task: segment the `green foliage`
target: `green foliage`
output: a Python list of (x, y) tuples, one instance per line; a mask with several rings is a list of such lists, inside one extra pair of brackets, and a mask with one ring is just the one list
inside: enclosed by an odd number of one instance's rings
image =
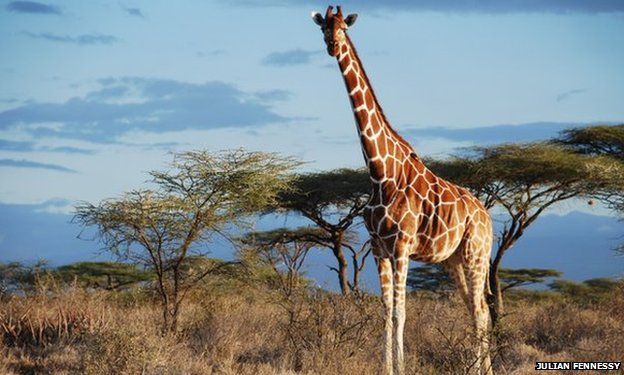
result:
[(562, 272), (552, 269), (511, 269), (501, 268), (499, 271), (499, 276), (503, 284), (503, 291), (516, 287), (542, 283), (548, 278), (557, 277), (561, 276)]
[(508, 290), (505, 294), (505, 300), (517, 303), (526, 303), (526, 302), (538, 304), (551, 303), (560, 303), (565, 298), (559, 293), (555, 292), (551, 290), (533, 290), (522, 288), (516, 288)]
[[(89, 203), (82, 203), (76, 206), (75, 221), (86, 227), (95, 226), (99, 229), (98, 236), (104, 243), (107, 249), (120, 256), (131, 258), (134, 249), (131, 245), (138, 244), (145, 248), (159, 248), (168, 256), (186, 251), (193, 242), (206, 239), (205, 235), (221, 230), (227, 224), (243, 224), (244, 217), (276, 204), (278, 195), (290, 187), (291, 176), (287, 173), (298, 163), (291, 159), (280, 157), (275, 154), (236, 150), (213, 154), (203, 151), (196, 151), (177, 154), (168, 171), (150, 171), (155, 189), (136, 190), (125, 194), (121, 197), (105, 200), (96, 206)], [(151, 257), (139, 257), (147, 264), (152, 262)]]
[(553, 142), (567, 146), (573, 150), (580, 153), (594, 155), (603, 155), (612, 156), (620, 159), (624, 159), (624, 124), (618, 125), (599, 125), (587, 127), (573, 128), (564, 130), (560, 136)]
[(554, 199), (564, 199), (570, 196), (591, 193), (592, 189), (611, 183), (624, 174), (624, 168), (608, 158), (579, 155), (557, 145), (544, 143), (529, 143), (527, 144), (507, 144), (473, 149), (472, 155), (441, 161), (433, 161), (428, 163), (434, 172), (447, 179), (469, 188), (480, 197), (494, 196), (493, 204), (517, 200), (524, 191), (531, 190), (531, 196), (520, 199), (523, 208), (527, 209), (540, 207)]
[(212, 258), (202, 255), (188, 255), (181, 263), (179, 269), (180, 279), (186, 282), (200, 283), (205, 277), (210, 276), (211, 282), (220, 281), (218, 282), (229, 281), (233, 281), (244, 276), (246, 271), (239, 262), (226, 261), (221, 259)]
[(454, 290), (455, 286), (453, 281), (441, 264), (423, 264), (422, 266), (410, 268), (408, 272), (407, 281), (407, 286), (412, 290), (427, 291), (442, 294)]
[(153, 273), (139, 269), (136, 265), (116, 262), (79, 262), (63, 266), (57, 268), (54, 272), (59, 277), (66, 282), (71, 282), (75, 281), (86, 287), (111, 290), (121, 288), (130, 287), (139, 283), (153, 279)]
[(624, 281), (607, 278), (596, 278), (583, 281), (583, 282), (576, 282), (568, 280), (556, 280), (549, 285), (550, 289), (563, 295), (567, 298), (575, 302), (585, 304), (602, 302), (609, 298), (617, 288), (622, 287)]
[(286, 209), (299, 211), (311, 216), (322, 216), (325, 210), (332, 209), (343, 209), (352, 210), (360, 207), (367, 201), (371, 188), (370, 178), (367, 171), (363, 169), (348, 169), (344, 168), (324, 172), (303, 174), (296, 176), (292, 190), (286, 192), (280, 195), (281, 206)]
[[(560, 136), (552, 141), (553, 143), (560, 144), (576, 153), (588, 155), (601, 156), (604, 158), (610, 158), (624, 166), (624, 124), (611, 126), (607, 125), (599, 125), (587, 127), (569, 129), (562, 132)], [(597, 199), (621, 214), (624, 213), (624, 180), (621, 173), (615, 175), (612, 183), (602, 186), (594, 191), (592, 197)], [(624, 247), (620, 246), (620, 250)]]
[(252, 214), (276, 206), (279, 195), (290, 188), (292, 178), (291, 169), (300, 163), (294, 160), (271, 153), (234, 150), (217, 153), (195, 151), (176, 154), (167, 171), (151, 171), (153, 189), (134, 190), (119, 197), (105, 200), (96, 205), (85, 203), (77, 205), (74, 220), (85, 227), (96, 227), (98, 237), (108, 251), (122, 259), (145, 265), (154, 272), (156, 289), (161, 297), (164, 311), (166, 329), (175, 330), (180, 304), (190, 290), (208, 274), (221, 269), (224, 265), (216, 265), (197, 272), (189, 272), (188, 255), (199, 252), (199, 246), (216, 234), (226, 235), (226, 229), (247, 225)]
[(575, 155), (560, 147), (542, 143), (532, 144), (511, 144), (479, 149), (482, 156), (480, 163), (480, 171), (491, 175), (495, 179), (508, 184), (539, 185), (560, 184), (564, 182), (588, 183), (599, 182), (609, 177), (599, 173), (594, 173), (597, 167), (607, 168), (610, 166), (602, 166), (606, 161), (594, 158), (585, 158)]
[[(445, 293), (455, 288), (454, 282), (445, 270), (442, 265), (438, 264), (424, 264), (421, 266), (411, 268), (408, 273), (407, 284), (412, 290), (424, 290), (437, 293)], [(547, 278), (556, 277), (560, 276), (561, 272), (551, 269), (511, 269), (503, 268), (499, 270), (499, 275), (502, 282), (502, 288), (503, 292), (512, 288), (516, 288), (533, 284), (537, 284), (545, 282)]]
[[(226, 224), (241, 224), (245, 216), (276, 204), (278, 194), (290, 186), (289, 170), (297, 164), (292, 159), (280, 157), (274, 154), (237, 150), (215, 154), (199, 151), (176, 154), (170, 170), (163, 172), (151, 172), (156, 188), (151, 190), (136, 190), (117, 198), (105, 200), (96, 206), (89, 203), (81, 203), (76, 208), (75, 221), (86, 227), (94, 226), (99, 229), (98, 235), (107, 249), (119, 256), (147, 264), (154, 264), (154, 253), (160, 253), (164, 262), (185, 255), (193, 243), (203, 240), (216, 231), (221, 231)], [(143, 250), (133, 246), (138, 244)]]
[(278, 228), (267, 231), (252, 232), (248, 233), (240, 239), (245, 244), (253, 244), (259, 246), (273, 246), (292, 243), (306, 243), (311, 246), (318, 245), (322, 246), (329, 240), (325, 231), (319, 228), (311, 227), (299, 227), (294, 229), (288, 228)]
[(203, 151), (193, 151), (176, 154), (170, 170), (165, 172), (152, 171), (153, 182), (169, 195), (181, 197), (196, 207), (209, 206), (217, 209), (220, 215), (228, 216), (226, 220), (232, 220), (239, 216), (259, 211), (278, 204), (278, 194), (290, 190), (292, 177), (289, 173), (293, 168), (301, 164), (292, 158), (284, 157), (274, 153), (252, 152), (240, 149), (215, 153)]

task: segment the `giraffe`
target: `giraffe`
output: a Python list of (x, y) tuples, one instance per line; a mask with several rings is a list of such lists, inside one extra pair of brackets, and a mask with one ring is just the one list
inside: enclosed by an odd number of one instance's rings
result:
[(488, 338), (489, 316), (485, 296), (489, 289), (487, 282), (492, 241), (492, 222), (488, 212), (477, 198), (466, 189), (455, 185), (437, 176), (427, 168), (411, 146), (391, 126), (381, 108), (353, 44), (346, 31), (356, 20), (358, 14), (351, 14), (344, 18), (340, 5), (335, 12), (328, 6), (325, 16), (313, 11), (312, 18), (321, 28), (329, 55), (336, 58), (346, 86), (357, 125), (364, 158), (369, 171), (372, 185), (371, 197), (364, 211), (364, 222), (370, 234), (379, 275), (384, 313), (384, 373), (404, 373), (403, 335), (405, 320), (405, 297), (409, 259), (431, 263), (440, 263), (450, 273), (471, 316), (478, 341), (476, 352), (480, 373), (492, 374)]

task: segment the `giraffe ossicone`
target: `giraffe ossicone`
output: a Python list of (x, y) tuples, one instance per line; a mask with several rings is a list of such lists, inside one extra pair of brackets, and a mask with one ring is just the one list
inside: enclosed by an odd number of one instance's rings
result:
[(371, 197), (364, 211), (364, 220), (373, 244), (373, 253), (377, 262), (384, 310), (384, 372), (404, 374), (403, 335), (405, 318), (405, 297), (409, 259), (432, 263), (441, 263), (452, 276), (473, 320), (478, 343), (476, 348), (480, 372), (492, 375), (489, 351), (489, 316), (486, 297), (492, 240), (492, 222), (489, 214), (480, 201), (466, 189), (455, 185), (437, 176), (427, 168), (409, 143), (392, 128), (379, 104), (356, 50), (346, 31), (358, 17), (353, 13), (344, 18), (340, 5), (335, 13), (330, 5), (325, 16), (313, 11), (312, 18), (321, 28), (329, 55), (337, 58), (351, 103), (359, 134), (363, 155), (371, 177), (372, 187)]

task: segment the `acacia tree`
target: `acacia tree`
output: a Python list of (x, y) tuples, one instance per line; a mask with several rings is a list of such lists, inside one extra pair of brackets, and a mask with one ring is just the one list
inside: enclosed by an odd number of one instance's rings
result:
[(324, 231), (318, 228), (302, 227), (294, 229), (284, 228), (279, 228), (268, 231), (246, 233), (240, 240), (247, 250), (253, 252), (255, 258), (259, 259), (264, 265), (269, 267), (273, 270), (275, 283), (278, 289), (287, 299), (291, 296), (305, 284), (303, 279), (302, 268), (309, 252), (312, 248), (325, 245), (327, 239)]
[[(562, 132), (559, 137), (554, 139), (552, 143), (563, 145), (574, 152), (587, 155), (610, 157), (617, 161), (624, 164), (624, 124), (618, 125), (600, 125), (567, 129)], [(610, 208), (621, 214), (624, 214), (624, 180), (615, 180), (613, 184), (596, 191), (593, 197), (603, 202)]]
[[(294, 188), (280, 196), (280, 208), (297, 212), (310, 220), (325, 233), (322, 245), (330, 249), (336, 260), (338, 266), (330, 268), (337, 273), (341, 291), (344, 295), (358, 289), (359, 277), (370, 250), (365, 244), (359, 248), (354, 244), (348, 233), (349, 229), (353, 227), (356, 218), (360, 216), (369, 196), (371, 187), (369, 175), (364, 170), (344, 169), (339, 169), (331, 171), (299, 175), (294, 182)], [(344, 251), (345, 247), (350, 253), (353, 270), (351, 281), (348, 275), (348, 261)]]
[(412, 290), (427, 291), (441, 294), (445, 294), (454, 289), (454, 283), (451, 277), (443, 268), (441, 264), (438, 263), (434, 264), (424, 264), (420, 266), (410, 268), (408, 272), (407, 281), (407, 286)]
[(146, 282), (152, 279), (152, 273), (148, 271), (140, 269), (134, 264), (115, 262), (79, 262), (58, 267), (53, 272), (54, 275), (59, 277), (66, 282), (77, 282), (85, 287), (89, 288), (111, 290), (117, 290), (123, 288), (127, 288), (142, 282)]
[(608, 158), (598, 156), (577, 154), (557, 145), (541, 143), (509, 144), (474, 149), (472, 155), (441, 161), (433, 161), (428, 164), (436, 173), (460, 185), (468, 187), (485, 205), (489, 209), (496, 207), (502, 209), (503, 227), (497, 237), (497, 246), (491, 266), (489, 282), (493, 295), (490, 299), (490, 312), (494, 325), (504, 312), (503, 298), (499, 272), (503, 257), (514, 245), (543, 212), (557, 203), (577, 197), (590, 195), (597, 191), (613, 184), (624, 176), (622, 165)]
[[(563, 131), (558, 138), (553, 140), (554, 143), (563, 145), (575, 152), (588, 155), (594, 155), (611, 157), (624, 164), (624, 124), (618, 125), (600, 125), (568, 129)], [(624, 180), (617, 180), (611, 185), (594, 193), (593, 197), (602, 202), (622, 216), (624, 215)], [(615, 248), (616, 251), (624, 254), (624, 242)]]
[(289, 188), (291, 179), (290, 170), (299, 163), (291, 159), (268, 153), (235, 150), (216, 153), (195, 151), (176, 154), (167, 171), (150, 171), (152, 188), (128, 192), (118, 198), (107, 199), (96, 205), (84, 202), (77, 205), (74, 220), (84, 227), (96, 227), (96, 235), (107, 250), (121, 259), (145, 265), (154, 273), (156, 290), (162, 306), (163, 331), (175, 332), (181, 305), (190, 290), (207, 275), (221, 269), (225, 263), (213, 264), (199, 271), (187, 272), (189, 255), (203, 252), (201, 244), (209, 240), (216, 234), (227, 236), (227, 229), (247, 224), (251, 214), (276, 204), (278, 193)]
[[(452, 279), (440, 264), (425, 264), (421, 266), (410, 268), (407, 280), (407, 285), (413, 290), (423, 290), (443, 294), (448, 292), (454, 288), (454, 284)], [(549, 278), (561, 276), (561, 272), (553, 269), (514, 269), (502, 268), (498, 271), (501, 282), (501, 291), (503, 294), (510, 289), (535, 284), (543, 283)]]
[(555, 143), (567, 146), (576, 152), (591, 155), (605, 155), (624, 160), (624, 124), (618, 125), (600, 125), (585, 127), (580, 127), (567, 129), (561, 132), (560, 136), (553, 141)]
[(501, 289), (503, 296), (506, 291), (510, 289), (533, 284), (537, 284), (545, 282), (547, 278), (559, 277), (563, 274), (560, 271), (552, 269), (511, 269), (501, 268), (499, 274), (502, 286)]

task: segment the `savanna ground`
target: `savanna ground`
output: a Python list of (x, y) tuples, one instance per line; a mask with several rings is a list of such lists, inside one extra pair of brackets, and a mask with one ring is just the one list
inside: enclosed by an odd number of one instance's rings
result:
[[(26, 295), (5, 295), (0, 306), (0, 333), (2, 337), (0, 363), (0, 374), (359, 374), (375, 374), (379, 372), (382, 333), (380, 301), (373, 295), (345, 297), (324, 291), (306, 289), (286, 297), (272, 289), (242, 282), (212, 280), (195, 291), (184, 306), (177, 334), (161, 335), (161, 308), (148, 290), (139, 288), (123, 291), (97, 291), (52, 283), (42, 283)], [(536, 361), (622, 361), (624, 357), (624, 287), (620, 285), (599, 303), (581, 303), (561, 298), (508, 298), (507, 314), (492, 346), (493, 363), (497, 374), (531, 374)], [(442, 297), (421, 293), (408, 297), (405, 337), (406, 367), (409, 374), (464, 374), (473, 367), (469, 320), (462, 303), (456, 296)]]

